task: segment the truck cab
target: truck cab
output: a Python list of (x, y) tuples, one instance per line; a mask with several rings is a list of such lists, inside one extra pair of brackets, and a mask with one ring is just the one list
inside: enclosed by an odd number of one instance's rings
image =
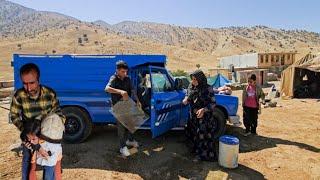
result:
[[(27, 63), (34, 63), (39, 67), (41, 74), (39, 83), (52, 88), (56, 91), (62, 109), (67, 119), (65, 124), (66, 128), (64, 138), (67, 142), (76, 143), (84, 141), (90, 134), (94, 124), (115, 124), (116, 120), (110, 112), (111, 108), (111, 98), (110, 94), (104, 91), (106, 85), (109, 79), (115, 72), (115, 65), (117, 61), (122, 60), (128, 63), (129, 67), (129, 75), (136, 90), (144, 111), (149, 115), (149, 119), (143, 124), (141, 128), (151, 130), (153, 138), (159, 136), (172, 129), (183, 129), (190, 117), (189, 108), (181, 103), (186, 94), (186, 90), (182, 88), (182, 82), (178, 79), (174, 79), (165, 67), (166, 61), (166, 56), (162, 55), (44, 55), (14, 54), (13, 59), (14, 75), (15, 81), (14, 85), (16, 89), (23, 87), (19, 75), (20, 67)], [(225, 129), (227, 120), (237, 120), (238, 98), (233, 96), (223, 95), (216, 95), (217, 106), (213, 114), (216, 118), (218, 122), (215, 136), (218, 137), (223, 134)]]

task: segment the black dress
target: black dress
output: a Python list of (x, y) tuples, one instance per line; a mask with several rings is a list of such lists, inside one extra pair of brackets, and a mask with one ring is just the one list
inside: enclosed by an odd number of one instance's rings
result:
[[(202, 160), (210, 161), (214, 161), (217, 159), (216, 155), (214, 134), (216, 127), (216, 120), (212, 117), (212, 112), (215, 106), (214, 93), (209, 90), (211, 88), (208, 86), (204, 86), (204, 88), (190, 87), (189, 91), (188, 100), (191, 106), (191, 119), (187, 122), (186, 133), (188, 145), (191, 149), (191, 152), (195, 153), (198, 158)], [(196, 113), (200, 108), (205, 108), (205, 112), (203, 118), (198, 118)]]

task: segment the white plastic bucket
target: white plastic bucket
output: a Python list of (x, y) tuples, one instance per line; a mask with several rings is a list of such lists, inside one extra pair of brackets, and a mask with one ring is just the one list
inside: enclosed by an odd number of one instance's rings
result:
[(224, 135), (219, 138), (219, 165), (226, 168), (237, 168), (238, 166), (238, 162), (239, 144), (239, 139), (233, 136), (228, 135)]

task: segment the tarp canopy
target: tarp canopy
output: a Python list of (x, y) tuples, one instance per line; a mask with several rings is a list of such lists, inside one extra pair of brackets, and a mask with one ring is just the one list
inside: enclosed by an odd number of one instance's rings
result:
[(223, 86), (228, 83), (230, 83), (230, 80), (229, 80), (221, 74), (219, 73), (213, 77), (209, 77), (208, 80), (208, 84), (214, 86), (212, 87), (218, 88)]
[(207, 83), (210, 85), (214, 85), (213, 84), (216, 80), (217, 76), (216, 75), (212, 77), (208, 77), (207, 79)]
[(309, 54), (305, 56), (305, 57), (294, 63), (282, 72), (281, 79), (281, 96), (291, 97), (291, 98), (295, 97), (308, 98), (318, 98), (320, 95), (320, 56), (316, 56)]
[(306, 62), (302, 64), (298, 65), (298, 69), (299, 68), (307, 69), (311, 71), (320, 72), (320, 56), (318, 56), (314, 58), (309, 61)]

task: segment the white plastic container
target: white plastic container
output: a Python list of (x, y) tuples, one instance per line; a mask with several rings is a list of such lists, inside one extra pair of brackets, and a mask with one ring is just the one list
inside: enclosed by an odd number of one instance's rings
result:
[(237, 168), (238, 166), (238, 162), (239, 144), (239, 139), (233, 136), (228, 135), (224, 135), (219, 138), (219, 165), (226, 168)]

